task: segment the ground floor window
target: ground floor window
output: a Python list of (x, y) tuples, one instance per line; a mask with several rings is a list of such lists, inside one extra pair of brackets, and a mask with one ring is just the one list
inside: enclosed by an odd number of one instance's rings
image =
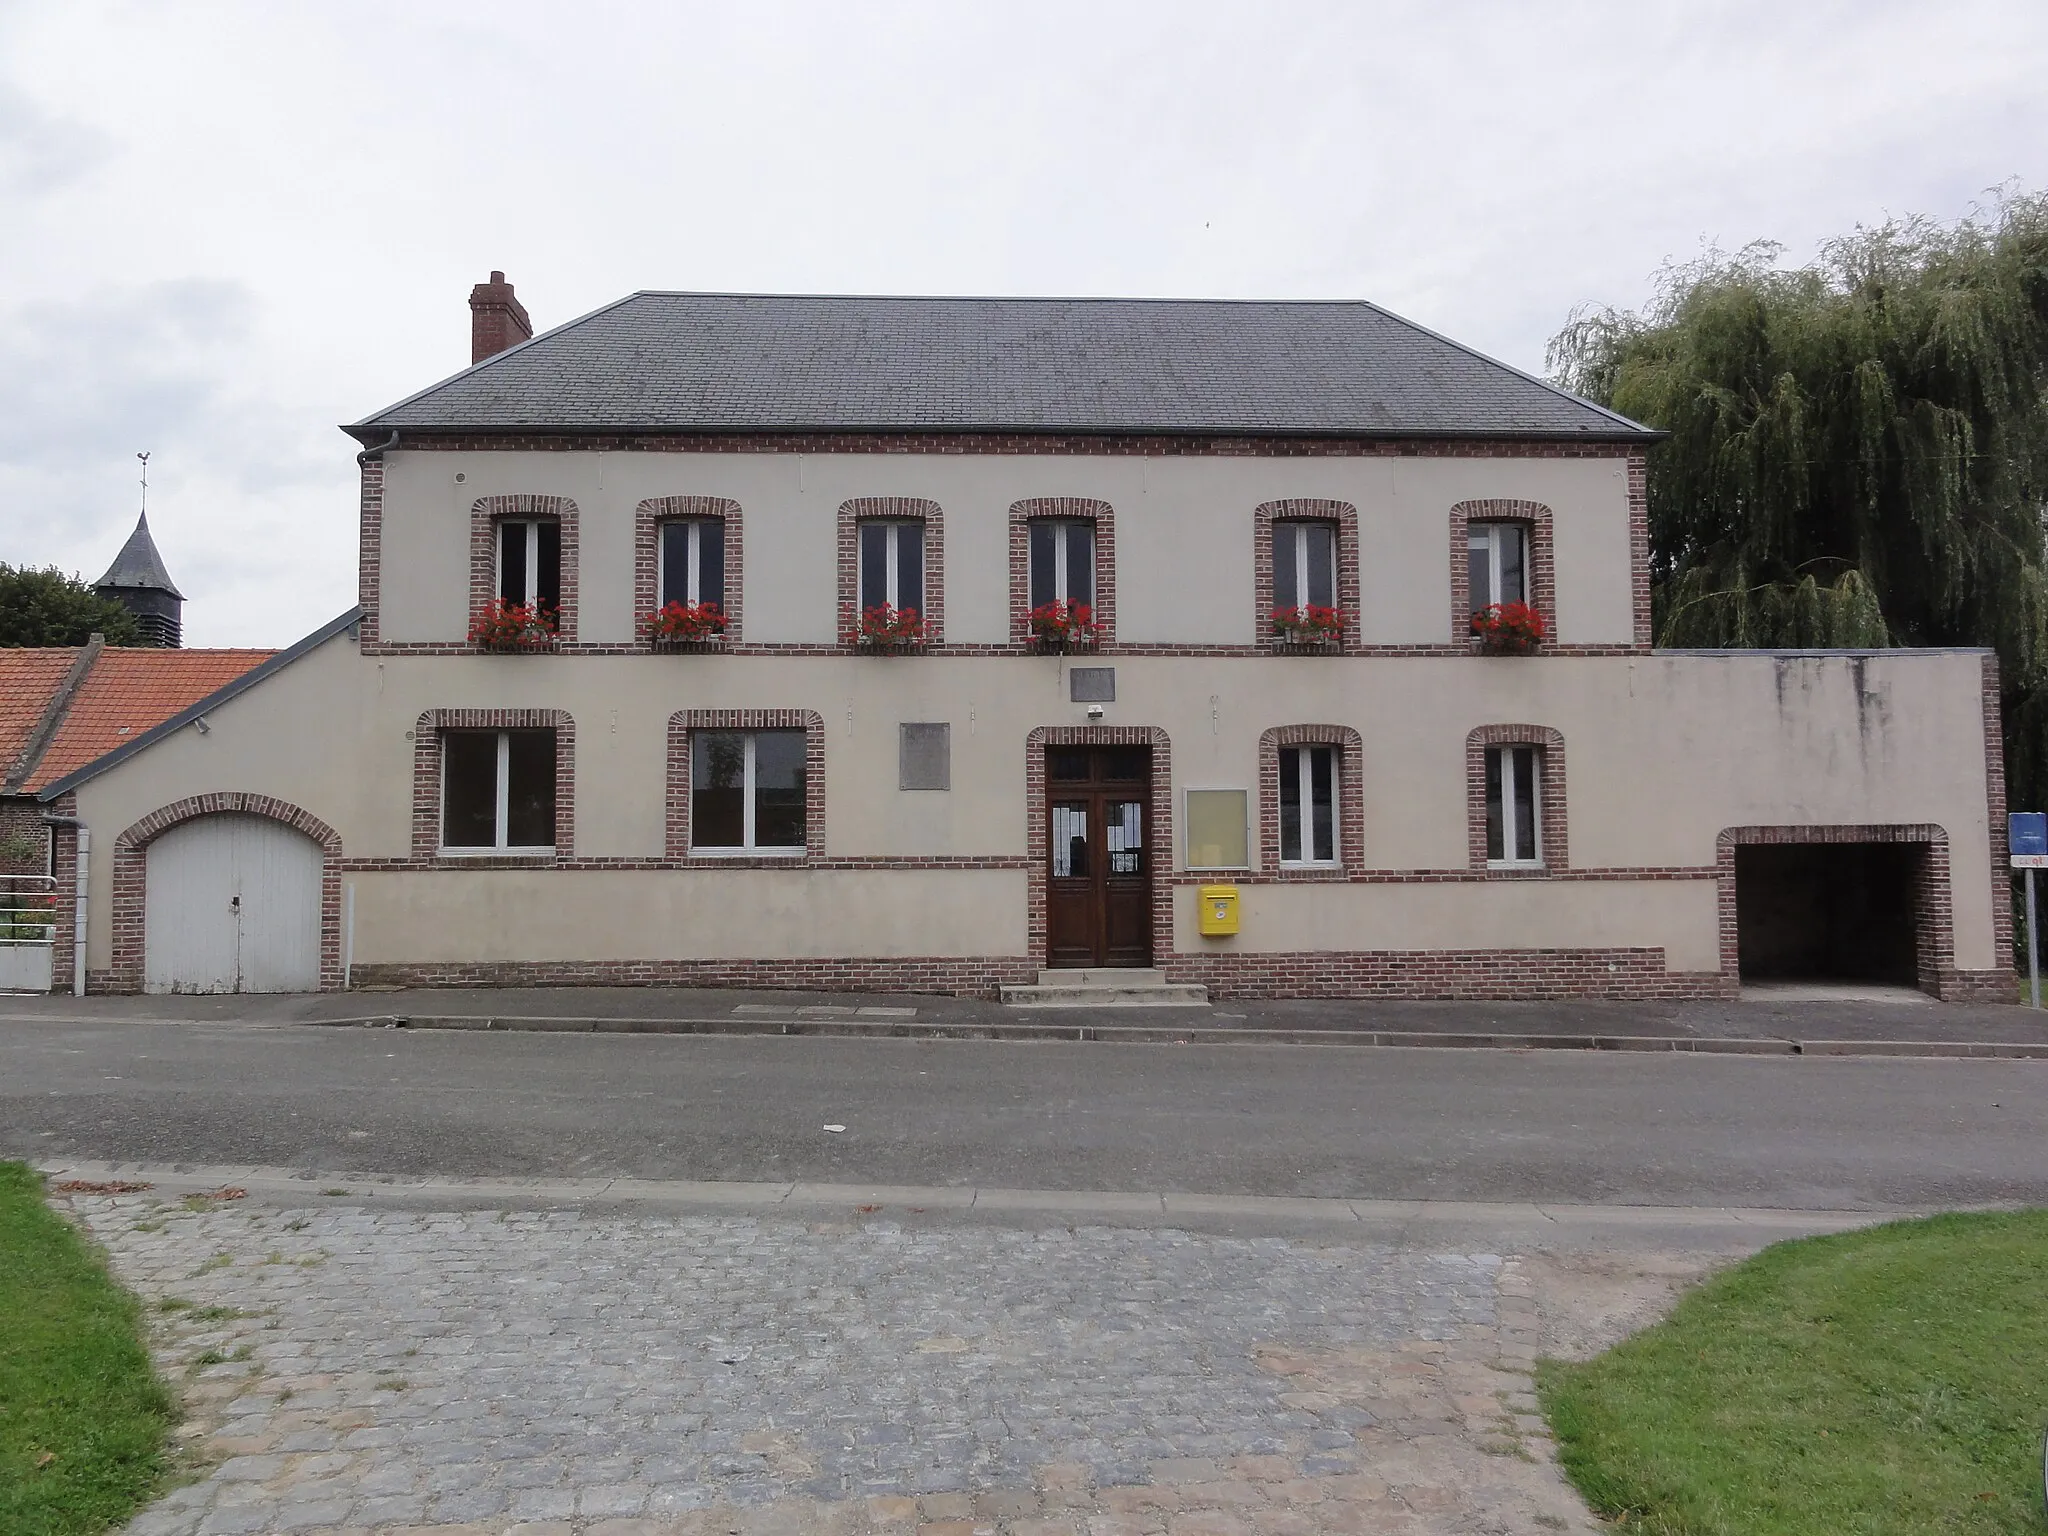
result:
[(1283, 866), (1335, 865), (1339, 859), (1336, 810), (1339, 772), (1338, 748), (1325, 745), (1280, 748), (1280, 858)]
[(442, 847), (454, 851), (554, 852), (557, 789), (555, 732), (551, 728), (498, 731), (454, 730), (442, 734)]
[(807, 764), (804, 730), (768, 730), (755, 732), (699, 731), (691, 741), (691, 847), (693, 852), (802, 854), (806, 847)]
[(1539, 866), (1542, 861), (1540, 830), (1541, 798), (1541, 749), (1527, 744), (1490, 747), (1486, 752), (1487, 859), (1492, 866)]

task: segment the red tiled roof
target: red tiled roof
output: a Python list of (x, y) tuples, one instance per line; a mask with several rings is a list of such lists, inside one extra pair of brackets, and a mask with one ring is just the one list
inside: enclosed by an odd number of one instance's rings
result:
[(0, 782), (6, 781), (53, 697), (64, 682), (79, 652), (74, 648), (0, 649)]
[[(270, 659), (276, 652), (256, 649), (181, 649), (107, 648), (97, 658), (74, 695), (55, 734), (25, 784), (30, 794), (130, 741)], [(74, 651), (16, 651), (13, 656), (60, 656), (67, 669)]]

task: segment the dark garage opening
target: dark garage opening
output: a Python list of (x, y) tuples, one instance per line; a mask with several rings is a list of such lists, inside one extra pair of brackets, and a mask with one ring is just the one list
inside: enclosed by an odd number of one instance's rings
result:
[(1743, 845), (1735, 848), (1739, 973), (1743, 981), (1788, 980), (1854, 982), (1915, 985), (1918, 980), (1913, 890), (1927, 850), (1923, 843), (1815, 843)]

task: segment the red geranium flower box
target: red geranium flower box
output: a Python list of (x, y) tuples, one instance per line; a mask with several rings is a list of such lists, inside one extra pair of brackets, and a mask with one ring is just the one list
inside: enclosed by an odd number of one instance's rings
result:
[(470, 643), (482, 650), (498, 652), (533, 652), (554, 650), (557, 637), (557, 614), (536, 604), (507, 603), (500, 599), (491, 599), (473, 618), (468, 637)]
[(1311, 604), (1274, 610), (1270, 617), (1271, 632), (1289, 646), (1304, 649), (1336, 649), (1341, 647), (1347, 619), (1342, 609), (1332, 606)]
[(1490, 605), (1475, 612), (1470, 621), (1471, 632), (1480, 639), (1482, 652), (1491, 655), (1531, 655), (1538, 649), (1547, 636), (1547, 624), (1542, 614), (1530, 605), (1520, 602)]
[(713, 644), (723, 639), (728, 622), (719, 604), (672, 601), (641, 617), (642, 636), (656, 650), (699, 648)]
[(1033, 609), (1029, 613), (1028, 622), (1032, 644), (1038, 651), (1050, 653), (1092, 651), (1099, 645), (1103, 626), (1094, 620), (1091, 605), (1056, 600)]
[(880, 654), (900, 654), (922, 650), (928, 640), (925, 620), (916, 608), (897, 608), (883, 604), (864, 609), (859, 616), (856, 643), (860, 650)]

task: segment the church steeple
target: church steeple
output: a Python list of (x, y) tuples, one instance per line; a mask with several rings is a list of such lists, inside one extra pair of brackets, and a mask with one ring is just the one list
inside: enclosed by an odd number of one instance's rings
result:
[(97, 591), (120, 602), (134, 614), (148, 644), (163, 648), (181, 647), (183, 596), (171, 581), (151, 535), (146, 516), (147, 454), (137, 454), (143, 463), (144, 505), (133, 532), (105, 574), (94, 585)]

